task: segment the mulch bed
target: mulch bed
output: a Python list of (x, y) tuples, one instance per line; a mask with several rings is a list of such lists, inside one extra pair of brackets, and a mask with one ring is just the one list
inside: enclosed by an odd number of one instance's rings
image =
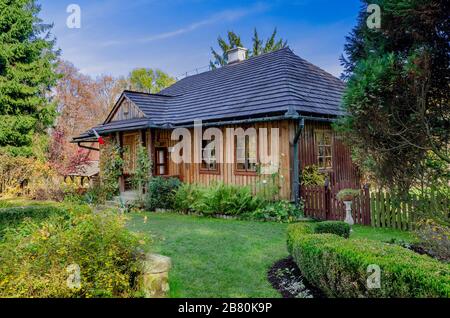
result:
[(268, 272), (268, 279), (274, 288), (280, 292), (283, 298), (325, 298), (322, 292), (308, 283), (299, 270), (292, 257), (289, 257), (276, 262)]

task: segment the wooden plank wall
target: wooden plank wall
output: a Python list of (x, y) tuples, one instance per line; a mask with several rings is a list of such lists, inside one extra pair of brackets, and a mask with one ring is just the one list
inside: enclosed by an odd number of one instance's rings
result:
[[(219, 165), (220, 174), (209, 174), (200, 171), (200, 164), (188, 163), (176, 164), (169, 160), (169, 174), (178, 177), (185, 182), (208, 185), (214, 182), (223, 182), (226, 184), (233, 184), (243, 186), (251, 186), (254, 192), (257, 190), (258, 185), (262, 184), (263, 180), (268, 179), (268, 176), (240, 175), (235, 174), (234, 164), (223, 163)], [(289, 121), (281, 121), (277, 122), (257, 123), (251, 127), (257, 128), (258, 133), (260, 128), (267, 128), (269, 143), (268, 147), (270, 152), (270, 128), (279, 128), (280, 136), (280, 154), (281, 166), (280, 173), (281, 181), (280, 198), (291, 200), (291, 170), (290, 166), (291, 156), (291, 146), (289, 141), (293, 139), (291, 128), (293, 127)], [(154, 132), (156, 145), (172, 147), (176, 144), (176, 141), (171, 141), (171, 131), (165, 130), (157, 130)], [(226, 128), (248, 128), (249, 127), (236, 126), (228, 126), (220, 127), (223, 134), (224, 144), (226, 144)], [(191, 129), (191, 135), (194, 136), (193, 129)], [(225, 156), (226, 148), (221, 156)]]
[[(200, 164), (188, 163), (176, 164), (171, 160), (169, 155), (169, 175), (179, 177), (182, 181), (190, 183), (196, 183), (208, 185), (214, 182), (220, 181), (226, 184), (232, 184), (244, 186), (251, 186), (255, 192), (264, 179), (268, 179), (268, 176), (239, 175), (235, 173), (234, 165), (225, 163), (220, 164), (220, 174), (208, 174), (200, 171)], [(297, 122), (285, 120), (285, 121), (270, 122), (253, 124), (252, 126), (259, 131), (259, 128), (267, 128), (269, 135), (269, 143), (268, 147), (270, 150), (270, 128), (279, 128), (280, 132), (280, 154), (281, 166), (280, 170), (281, 180), (280, 198), (292, 201), (291, 184), (293, 169), (293, 141), (298, 124)], [(345, 146), (337, 135), (333, 133), (333, 169), (329, 172), (331, 185), (340, 187), (338, 183), (353, 184), (359, 188), (359, 175), (357, 169), (354, 165), (351, 160), (350, 150)], [(315, 143), (314, 131), (317, 129), (323, 130), (332, 128), (329, 123), (320, 123), (307, 121), (304, 132), (300, 141), (300, 156), (302, 168), (318, 163), (317, 150)], [(171, 140), (172, 130), (155, 130), (154, 129), (146, 131), (147, 145), (149, 155), (154, 163), (154, 147), (173, 147), (177, 142)], [(226, 142), (226, 128), (247, 128), (251, 126), (244, 127), (236, 125), (221, 127), (225, 144)], [(135, 132), (136, 136), (140, 136), (141, 132)], [(190, 129), (192, 137), (194, 136), (193, 129)], [(225, 149), (222, 155), (225, 156)]]
[(112, 121), (119, 121), (132, 119), (143, 118), (145, 117), (144, 113), (141, 110), (128, 100), (124, 99), (120, 106), (117, 109), (112, 119)]
[[(349, 183), (358, 188), (360, 184), (360, 178), (357, 167), (352, 163), (350, 150), (342, 141), (342, 137), (341, 137), (333, 131), (333, 147), (332, 152), (333, 160), (332, 158), (333, 167), (331, 171), (327, 171), (330, 177), (331, 186), (335, 185), (341, 182)], [(300, 146), (300, 156), (302, 167), (302, 169), (308, 166), (318, 164), (318, 156), (315, 138), (314, 130), (331, 130), (331, 123), (324, 123), (307, 121), (302, 136)]]

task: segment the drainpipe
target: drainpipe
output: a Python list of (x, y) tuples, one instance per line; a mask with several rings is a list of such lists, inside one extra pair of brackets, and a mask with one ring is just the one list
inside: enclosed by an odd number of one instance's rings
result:
[(299, 153), (299, 142), (303, 132), (304, 131), (305, 121), (304, 117), (301, 117), (299, 121), (299, 127), (296, 133), (294, 140), (294, 156), (293, 163), (294, 167), (293, 172), (293, 179), (294, 177), (293, 184), (294, 200), (297, 207), (300, 203), (301, 190), (300, 187), (300, 177), (301, 179), (300, 170), (300, 165), (301, 165)]

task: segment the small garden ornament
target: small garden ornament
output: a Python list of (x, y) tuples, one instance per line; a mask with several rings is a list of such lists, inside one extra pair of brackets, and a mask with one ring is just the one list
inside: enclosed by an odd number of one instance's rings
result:
[(349, 189), (342, 189), (337, 195), (337, 199), (344, 202), (346, 209), (346, 216), (344, 222), (345, 222), (351, 226), (354, 225), (354, 220), (352, 216), (352, 203), (353, 199), (359, 196), (359, 190)]

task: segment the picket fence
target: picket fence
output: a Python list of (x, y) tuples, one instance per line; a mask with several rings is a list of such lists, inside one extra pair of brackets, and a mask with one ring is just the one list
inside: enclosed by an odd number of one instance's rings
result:
[[(355, 224), (368, 225), (381, 228), (391, 228), (403, 230), (413, 230), (419, 217), (431, 214), (440, 214), (445, 219), (450, 218), (450, 198), (436, 193), (430, 194), (424, 197), (419, 197), (414, 195), (410, 195), (405, 198), (399, 198), (387, 192), (370, 192), (369, 186), (365, 186), (360, 189), (360, 195), (353, 200), (352, 209), (352, 213)], [(345, 220), (345, 205), (335, 197), (342, 187), (303, 186), (301, 192), (305, 207), (305, 216), (320, 220)]]

